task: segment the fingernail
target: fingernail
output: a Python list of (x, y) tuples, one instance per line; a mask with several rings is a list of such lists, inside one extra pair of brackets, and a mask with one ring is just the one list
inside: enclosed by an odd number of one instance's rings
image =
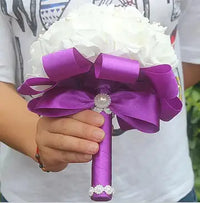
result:
[(98, 150), (98, 144), (94, 143), (90, 145), (89, 149), (90, 153), (95, 154)]
[(104, 117), (100, 115), (98, 115), (97, 117), (96, 115), (95, 121), (98, 126), (102, 126), (104, 123)]
[(92, 159), (92, 155), (84, 155), (84, 159), (87, 160), (91, 160)]
[(102, 141), (102, 140), (104, 137), (105, 136), (105, 132), (103, 130), (99, 129), (100, 130), (95, 130), (94, 133), (94, 135), (97, 140), (98, 141)]

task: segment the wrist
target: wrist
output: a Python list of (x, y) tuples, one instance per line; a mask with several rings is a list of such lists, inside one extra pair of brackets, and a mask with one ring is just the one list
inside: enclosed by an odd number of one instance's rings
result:
[(37, 162), (37, 158), (36, 160), (35, 156), (37, 148), (36, 139), (36, 135), (37, 127), (38, 117), (34, 120), (32, 120), (33, 124), (29, 126), (29, 128), (28, 133), (27, 131), (28, 136), (26, 136), (26, 142), (23, 144), (25, 144), (24, 153), (26, 155), (32, 159), (36, 162)]
[(26, 155), (32, 159), (36, 162), (37, 162), (37, 160), (35, 156), (36, 154), (37, 146), (35, 140), (30, 144), (27, 144), (27, 147), (25, 151), (25, 155)]

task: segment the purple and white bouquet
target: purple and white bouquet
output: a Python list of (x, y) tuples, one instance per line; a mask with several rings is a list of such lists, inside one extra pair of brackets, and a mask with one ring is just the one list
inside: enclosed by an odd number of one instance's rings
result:
[[(28, 103), (28, 107), (31, 111), (43, 116), (54, 117), (59, 117), (66, 116), (77, 113), (86, 109), (91, 109), (100, 113), (104, 116), (105, 122), (102, 128), (105, 132), (106, 136), (100, 146), (99, 152), (93, 157), (92, 170), (92, 184), (89, 190), (89, 194), (92, 199), (97, 201), (110, 200), (114, 191), (112, 184), (111, 142), (112, 134), (112, 114), (116, 114), (120, 127), (125, 130), (136, 129), (148, 133), (154, 133), (159, 131), (159, 120), (169, 121), (181, 111), (182, 104), (177, 96), (178, 89), (175, 77), (172, 70), (177, 66), (178, 61), (170, 42), (170, 37), (165, 34), (165, 28), (156, 23), (150, 24), (148, 19), (144, 17), (136, 8), (132, 7), (125, 8), (110, 6), (103, 6), (99, 7), (91, 4), (87, 4), (71, 12), (65, 17), (54, 23), (45, 33), (40, 35), (37, 41), (32, 44), (31, 49), (31, 54), (32, 72), (29, 77), (19, 89), (19, 92), (26, 95), (39, 95)], [(41, 91), (38, 87), (44, 87)]]

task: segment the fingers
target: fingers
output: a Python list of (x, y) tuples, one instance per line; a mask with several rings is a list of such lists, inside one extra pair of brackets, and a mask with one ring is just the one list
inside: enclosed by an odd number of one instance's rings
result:
[(53, 149), (49, 148), (43, 148), (40, 152), (42, 156), (41, 157), (41, 161), (43, 165), (44, 165), (46, 170), (54, 172), (57, 172), (63, 170), (68, 164), (69, 163), (84, 163), (88, 162), (92, 160), (92, 155), (85, 154), (73, 152), (69, 152), (58, 150)]
[(42, 160), (45, 164), (46, 166), (48, 162), (48, 165), (55, 165), (55, 162), (59, 160), (59, 162), (64, 163), (62, 164), (71, 163), (83, 163), (88, 162), (92, 160), (92, 155), (80, 153), (72, 152), (65, 151), (52, 149), (50, 148), (46, 148), (43, 152), (44, 157), (51, 157), (51, 159), (47, 159), (43, 158)]
[(43, 117), (39, 119), (37, 127), (36, 142), (39, 148), (40, 152), (41, 160), (44, 161), (44, 165), (47, 170), (54, 171), (61, 171), (66, 167), (68, 163), (81, 163), (90, 161), (93, 155), (97, 153), (99, 149), (99, 144), (103, 139), (105, 135), (104, 131), (100, 128), (104, 122), (104, 118), (101, 114), (88, 110), (86, 110), (66, 118), (51, 118)]
[(103, 125), (104, 121), (104, 117), (100, 114), (91, 110), (87, 110), (80, 112), (71, 116), (70, 117), (79, 121), (86, 123), (90, 125), (93, 125), (99, 127)]
[(72, 152), (79, 153), (87, 154), (92, 155), (97, 153), (99, 149), (99, 147), (98, 143), (92, 141), (79, 138), (71, 136), (66, 135), (66, 136), (59, 134), (51, 133), (53, 134), (45, 135), (49, 138), (47, 139), (45, 139), (45, 143), (42, 145), (44, 146), (55, 149), (59, 150)]
[(74, 119), (70, 118), (62, 118), (60, 119), (56, 119), (52, 121), (50, 126), (48, 126), (48, 131), (52, 133), (67, 135), (73, 136), (97, 142), (101, 142), (103, 139), (105, 135), (105, 132), (101, 129), (95, 126), (90, 125)]

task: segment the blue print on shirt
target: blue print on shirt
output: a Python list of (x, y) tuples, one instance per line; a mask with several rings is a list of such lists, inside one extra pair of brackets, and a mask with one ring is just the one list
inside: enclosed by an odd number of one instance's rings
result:
[(56, 0), (58, 1), (52, 0), (40, 0), (40, 11), (39, 9), (40, 18), (44, 28), (47, 29), (56, 21), (60, 19), (64, 11), (70, 2), (70, 0)]

